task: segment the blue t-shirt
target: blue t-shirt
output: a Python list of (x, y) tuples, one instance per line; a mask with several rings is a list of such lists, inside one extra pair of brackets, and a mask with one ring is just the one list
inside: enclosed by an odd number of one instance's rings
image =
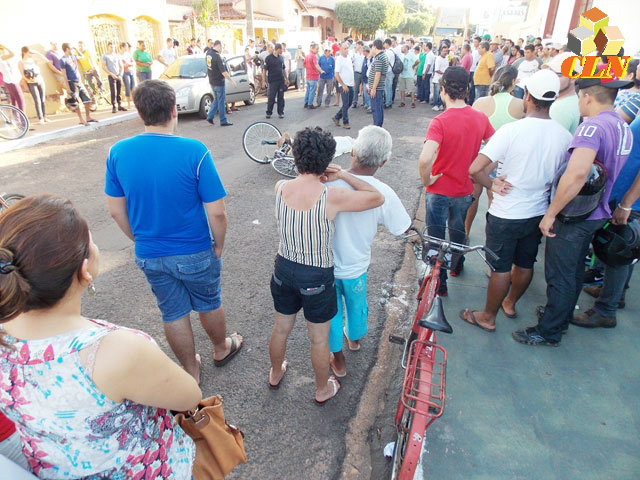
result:
[(320, 78), (325, 79), (330, 79), (334, 77), (335, 61), (334, 57), (331, 56), (327, 58), (324, 54), (319, 58), (318, 63), (320, 67), (325, 73), (320, 73)]
[(118, 142), (110, 149), (106, 167), (105, 193), (112, 197), (125, 197), (130, 224), (135, 240), (135, 254), (141, 258), (153, 258), (165, 256), (193, 254), (212, 248), (212, 240), (204, 203), (214, 202), (226, 196), (226, 192), (219, 177), (210, 153), (206, 146), (197, 140), (166, 134), (145, 133)]
[[(613, 187), (610, 198), (618, 203), (630, 188), (637, 175), (640, 170), (640, 117), (637, 117), (630, 125), (630, 129), (633, 136), (633, 142), (630, 154), (617, 179)], [(633, 210), (640, 211), (640, 198), (631, 207)]]
[(77, 58), (74, 54), (70, 56), (62, 56), (60, 59), (60, 67), (65, 69), (68, 81), (79, 82), (80, 80), (80, 74), (79, 74)]

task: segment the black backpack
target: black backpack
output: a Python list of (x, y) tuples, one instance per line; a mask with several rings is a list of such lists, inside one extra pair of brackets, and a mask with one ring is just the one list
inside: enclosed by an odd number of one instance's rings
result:
[(394, 52), (395, 57), (392, 69), (393, 74), (400, 74), (403, 70), (403, 63), (398, 54)]

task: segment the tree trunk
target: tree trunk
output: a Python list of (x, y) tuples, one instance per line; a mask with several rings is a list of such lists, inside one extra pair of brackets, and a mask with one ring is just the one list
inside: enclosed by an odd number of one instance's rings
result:
[(254, 38), (254, 29), (253, 6), (253, 0), (245, 0), (247, 19), (247, 38)]

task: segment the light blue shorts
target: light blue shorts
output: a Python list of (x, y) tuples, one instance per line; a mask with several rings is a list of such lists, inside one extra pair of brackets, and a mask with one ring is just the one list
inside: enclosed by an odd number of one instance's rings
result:
[[(356, 341), (365, 336), (368, 330), (367, 323), (368, 312), (367, 295), (367, 271), (359, 277), (354, 279), (335, 279), (338, 304), (338, 309), (337, 313), (331, 320), (329, 338), (329, 345), (330, 351), (334, 353), (342, 350), (343, 342), (343, 328), (345, 329), (349, 340)], [(346, 315), (343, 315), (343, 298), (346, 309)], [(343, 322), (343, 316), (346, 317), (346, 322)]]
[(162, 314), (163, 321), (168, 322), (177, 320), (187, 315), (192, 311), (203, 313), (219, 309), (222, 304), (220, 286), (221, 260), (216, 257), (213, 248), (198, 253), (189, 255), (181, 255), (144, 259), (136, 257), (135, 262), (145, 275), (156, 297), (158, 306)]

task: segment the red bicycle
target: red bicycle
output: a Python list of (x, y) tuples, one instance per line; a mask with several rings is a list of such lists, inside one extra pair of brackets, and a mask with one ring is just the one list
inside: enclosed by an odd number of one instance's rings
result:
[[(413, 480), (415, 471), (419, 462), (426, 430), (443, 413), (445, 405), (447, 351), (437, 343), (436, 332), (452, 333), (452, 329), (445, 316), (441, 297), (437, 294), (440, 283), (440, 272), (442, 268), (450, 268), (451, 259), (475, 251), (491, 266), (486, 258), (499, 259), (492, 251), (482, 245), (470, 247), (423, 234), (412, 226), (414, 230), (421, 240), (417, 254), (426, 265), (425, 275), (417, 295), (418, 305), (409, 339), (391, 334), (388, 341), (404, 345), (404, 349), (401, 365), (406, 370), (394, 420), (397, 434), (393, 455), (392, 480)], [(485, 252), (485, 258), (480, 254), (481, 250)]]

